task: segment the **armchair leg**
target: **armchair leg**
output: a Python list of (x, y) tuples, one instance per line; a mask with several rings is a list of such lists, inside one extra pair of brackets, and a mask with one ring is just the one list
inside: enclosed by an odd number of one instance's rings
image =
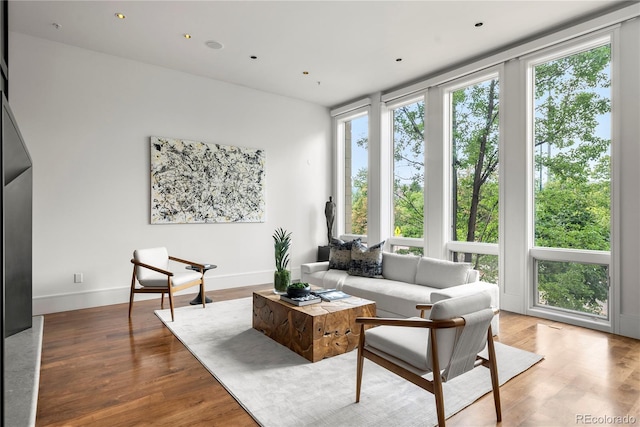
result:
[(164, 307), (164, 292), (162, 292), (161, 295), (161, 309), (165, 308)]
[(487, 338), (487, 342), (489, 361), (489, 367), (491, 375), (492, 386), (497, 420), (499, 423), (501, 420), (501, 406), (499, 384), (498, 371), (496, 361), (496, 357), (492, 331), (491, 326), (489, 326)]
[(357, 404), (360, 400), (361, 386), (362, 380), (364, 359), (363, 355), (364, 339), (364, 332), (365, 334), (364, 323), (360, 327), (360, 334), (358, 348), (357, 361), (356, 398), (356, 402)]
[(440, 370), (438, 356), (438, 349), (435, 329), (430, 329), (430, 337), (432, 356), (433, 386), (433, 393), (435, 398), (438, 422), (438, 427), (445, 427), (445, 422), (444, 399), (442, 384), (442, 379), (440, 375)]
[(134, 297), (135, 281), (136, 281), (135, 270), (136, 268), (134, 264), (130, 291), (129, 308), (129, 318), (131, 318), (133, 301)]
[(174, 304), (173, 293), (170, 287), (168, 294), (169, 301), (170, 305), (170, 309), (171, 313), (172, 323), (174, 320)]

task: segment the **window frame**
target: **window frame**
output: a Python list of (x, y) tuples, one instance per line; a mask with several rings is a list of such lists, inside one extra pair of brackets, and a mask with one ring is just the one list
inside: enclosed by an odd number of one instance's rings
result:
[[(365, 116), (370, 117), (370, 106), (367, 104), (334, 116), (335, 130), (335, 152), (334, 163), (336, 166), (336, 181), (334, 189), (336, 208), (336, 229), (335, 233), (339, 236), (346, 235), (346, 170), (346, 161), (345, 157), (346, 151), (346, 145), (345, 123)], [(360, 237), (366, 240), (366, 236), (348, 234), (355, 238)], [(370, 173), (370, 160), (368, 155), (368, 180)]]
[[(610, 331), (613, 327), (613, 313), (615, 313), (615, 288), (614, 283), (615, 267), (613, 263), (616, 244), (615, 226), (617, 222), (615, 206), (616, 198), (617, 149), (616, 139), (617, 131), (615, 109), (615, 94), (618, 89), (615, 45), (617, 25), (549, 47), (520, 58), (526, 71), (526, 112), (528, 172), (527, 177), (528, 270), (526, 314), (542, 317), (601, 330)], [(610, 44), (611, 52), (611, 114), (610, 124), (611, 130), (610, 155), (610, 227), (611, 245), (609, 251), (543, 247), (535, 245), (535, 152), (534, 142), (535, 138), (534, 75), (534, 68), (539, 65), (606, 45)], [(607, 265), (609, 274), (608, 285), (607, 316), (605, 318), (586, 313), (545, 305), (538, 303), (537, 266), (539, 261), (569, 262), (581, 264)]]
[(414, 93), (385, 102), (383, 112), (383, 122), (388, 122), (388, 131), (384, 132), (382, 139), (384, 145), (389, 153), (389, 185), (390, 191), (387, 200), (389, 211), (389, 222), (385, 227), (390, 236), (387, 240), (385, 247), (392, 251), (394, 246), (406, 246), (416, 248), (421, 248), (424, 254), (426, 238), (426, 206), (423, 206), (423, 238), (398, 237), (394, 235), (395, 227), (395, 215), (394, 190), (395, 164), (394, 153), (395, 149), (394, 124), (394, 110), (402, 107), (420, 102), (424, 103), (423, 116), (423, 122), (424, 126), (423, 141), (424, 168), (423, 177), (423, 201), (426, 205), (427, 194), (426, 169), (426, 134), (427, 94), (424, 92)]
[[(495, 66), (461, 77), (440, 86), (443, 106), (443, 141), (445, 145), (444, 174), (444, 188), (445, 204), (444, 221), (446, 233), (444, 237), (444, 246), (448, 260), (453, 258), (454, 252), (466, 252), (477, 254), (498, 256), (498, 283), (502, 283), (503, 271), (501, 257), (500, 240), (504, 230), (503, 212), (504, 208), (504, 188), (502, 175), (499, 170), (498, 181), (499, 188), (498, 219), (498, 243), (456, 241), (452, 239), (453, 215), (452, 179), (453, 173), (452, 160), (453, 156), (452, 149), (452, 132), (453, 92), (477, 84), (496, 78), (500, 85), (498, 97), (500, 106), (504, 105), (504, 92), (502, 88), (502, 82), (504, 78), (504, 64)], [(504, 132), (504, 122), (502, 118), (502, 112), (500, 112), (498, 143), (498, 165), (502, 164), (503, 160)]]

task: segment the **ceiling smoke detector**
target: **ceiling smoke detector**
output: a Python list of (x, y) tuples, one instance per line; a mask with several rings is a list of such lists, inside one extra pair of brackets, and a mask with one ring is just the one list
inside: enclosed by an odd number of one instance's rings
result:
[(223, 44), (222, 44), (219, 42), (212, 40), (205, 42), (206, 46), (212, 49), (217, 50), (218, 50), (223, 48)]

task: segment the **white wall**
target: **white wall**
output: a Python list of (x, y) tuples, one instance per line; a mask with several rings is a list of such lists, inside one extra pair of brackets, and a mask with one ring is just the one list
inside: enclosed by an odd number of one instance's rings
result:
[[(127, 301), (131, 275), (131, 258), (133, 249), (163, 245), (176, 256), (219, 265), (217, 269), (207, 273), (207, 289), (270, 283), (274, 265), (272, 233), (280, 225), (293, 233), (292, 265), (294, 277), (299, 277), (299, 264), (314, 260), (317, 245), (324, 244), (326, 230), (323, 209), (331, 188), (331, 157), (330, 118), (326, 108), (309, 103), (15, 33), (10, 33), (10, 104), (34, 162), (33, 278), (34, 314), (46, 313)], [(266, 153), (267, 197), (267, 218), (265, 223), (231, 224), (150, 225), (150, 171), (149, 136), (161, 136), (265, 149)], [(84, 273), (84, 284), (73, 283), (74, 273)]]

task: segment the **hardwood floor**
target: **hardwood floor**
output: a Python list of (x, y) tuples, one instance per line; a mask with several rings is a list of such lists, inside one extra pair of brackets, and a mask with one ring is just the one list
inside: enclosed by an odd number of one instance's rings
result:
[[(159, 308), (159, 299), (135, 302), (131, 323), (128, 319), (128, 304), (124, 304), (46, 315), (45, 319), (37, 417), (36, 426), (256, 426), (255, 422), (244, 410), (155, 316), (153, 310)], [(501, 387), (503, 426), (571, 426), (592, 424), (609, 425), (615, 422), (613, 418), (599, 420), (594, 417), (634, 417), (636, 425), (640, 425), (640, 341), (531, 317), (501, 312), (500, 342), (545, 355), (545, 360)], [(446, 422), (450, 426), (493, 426), (497, 424), (491, 396), (487, 395)], [(266, 288), (259, 286), (206, 292), (215, 301), (251, 296), (253, 290)], [(187, 304), (193, 295), (177, 297), (177, 307)], [(434, 398), (425, 391), (425, 400)]]

